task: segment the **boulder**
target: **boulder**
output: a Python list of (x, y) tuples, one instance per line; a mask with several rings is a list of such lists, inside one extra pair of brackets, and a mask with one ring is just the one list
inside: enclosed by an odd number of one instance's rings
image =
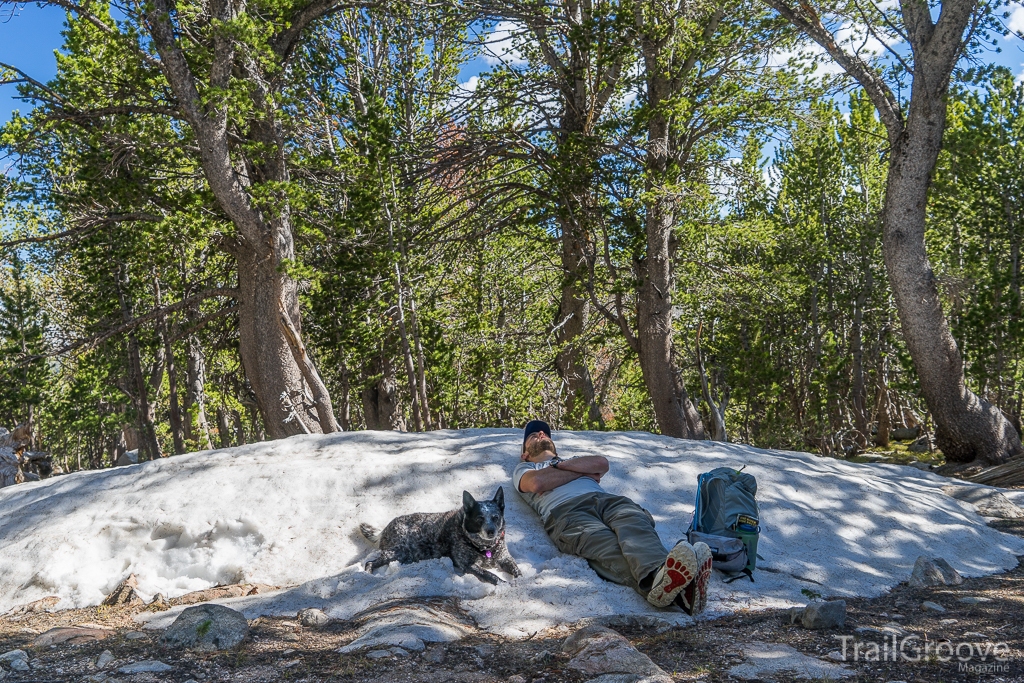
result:
[(898, 441), (904, 441), (916, 439), (921, 435), (921, 426), (916, 426), (914, 427), (898, 427), (892, 430), (890, 434), (890, 439)]
[(642, 680), (652, 683), (669, 683), (672, 679), (645, 655), (636, 650), (621, 634), (602, 626), (592, 625), (583, 628), (570, 635), (563, 644), (562, 651), (574, 655), (566, 666), (585, 675), (594, 676), (603, 683), (610, 683), (611, 680), (636, 682)]
[(20, 649), (16, 649), (0, 654), (0, 663), (6, 663), (12, 670), (20, 672), (28, 671), (30, 667), (28, 663), (28, 656), (26, 652)]
[(946, 610), (943, 606), (937, 603), (930, 601), (925, 601), (921, 603), (921, 608), (923, 611), (938, 612), (945, 612)]
[(815, 601), (808, 604), (801, 612), (800, 621), (804, 628), (817, 630), (842, 628), (845, 624), (846, 614), (846, 604), (844, 600), (835, 600), (831, 601)]
[(249, 631), (248, 622), (242, 614), (223, 605), (211, 604), (204, 604), (186, 608), (166, 630), (160, 640), (164, 644), (174, 647), (211, 651), (224, 650), (236, 647), (245, 639)]
[(1015, 504), (1000, 492), (992, 488), (981, 486), (948, 485), (943, 487), (942, 491), (950, 497), (970, 503), (974, 506), (978, 513), (984, 516), (1002, 519), (1024, 519), (1024, 510)]
[(306, 627), (321, 627), (330, 623), (331, 619), (328, 615), (321, 610), (314, 608), (308, 608), (298, 611), (297, 618), (299, 623)]
[(909, 581), (909, 585), (916, 588), (945, 585), (958, 585), (963, 583), (963, 579), (955, 569), (945, 560), (941, 558), (928, 558), (924, 556), (919, 556), (916, 561)]

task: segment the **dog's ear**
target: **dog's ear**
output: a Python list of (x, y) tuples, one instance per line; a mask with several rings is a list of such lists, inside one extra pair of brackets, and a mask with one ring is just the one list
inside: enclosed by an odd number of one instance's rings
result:
[(473, 497), (468, 491), (463, 491), (463, 503), (464, 507), (467, 511), (471, 510), (477, 506), (477, 501)]
[(500, 510), (504, 513), (504, 500), (503, 487), (499, 486), (499, 487), (494, 496), (492, 502), (496, 503)]

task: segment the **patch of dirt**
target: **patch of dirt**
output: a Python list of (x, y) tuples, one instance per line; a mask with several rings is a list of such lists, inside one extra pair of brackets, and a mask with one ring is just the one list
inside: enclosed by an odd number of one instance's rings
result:
[[(363, 654), (341, 655), (335, 650), (355, 638), (354, 622), (335, 622), (323, 628), (303, 628), (295, 619), (263, 617), (252, 621), (250, 637), (237, 651), (209, 654), (170, 650), (157, 643), (158, 632), (143, 632), (131, 618), (140, 608), (100, 607), (0, 618), (0, 653), (17, 648), (29, 651), (32, 671), (18, 674), (0, 664), (5, 683), (44, 683), (122, 681), (134, 683), (221, 683), (266, 683), (277, 681), (380, 683), (416, 682), (427, 683), (582, 683), (586, 678), (566, 667), (569, 657), (561, 653), (561, 643), (573, 628), (564, 626), (517, 641), (482, 635), (449, 644), (428, 644), (425, 652), (373, 659)], [(828, 654), (842, 651), (844, 636), (848, 647), (845, 665), (855, 673), (845, 680), (854, 683), (903, 681), (907, 683), (997, 683), (1024, 680), (1024, 557), (1015, 569), (999, 575), (967, 580), (960, 586), (915, 589), (903, 584), (884, 596), (872, 599), (847, 599), (848, 617), (844, 629), (812, 631), (790, 624), (786, 610), (744, 612), (657, 634), (639, 627), (618, 629), (678, 682), (699, 681), (714, 683), (732, 681), (727, 670), (741, 662), (743, 644), (756, 641), (787, 644), (804, 654), (829, 660)], [(955, 657), (945, 663), (938, 658), (963, 643), (1005, 643), (1007, 658), (1004, 669), (980, 673), (962, 669)], [(32, 648), (32, 640), (47, 629), (94, 623), (117, 630), (103, 641)], [(868, 643), (892, 647), (892, 634), (865, 632), (864, 628), (896, 629), (918, 638), (907, 646), (930, 644), (932, 656), (916, 662), (870, 657)], [(167, 673), (118, 674), (117, 668), (133, 662), (155, 659), (175, 667)], [(96, 669), (95, 661), (105, 649), (116, 658), (103, 672)], [(1024, 523), (995, 523), (1006, 532), (1024, 535)], [(924, 600), (942, 605), (944, 612), (923, 611)], [(780, 683), (797, 680), (776, 676)]]

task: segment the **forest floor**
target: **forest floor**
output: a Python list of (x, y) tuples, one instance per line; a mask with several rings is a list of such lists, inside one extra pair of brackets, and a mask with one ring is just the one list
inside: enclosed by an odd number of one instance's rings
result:
[[(524, 640), (506, 639), (483, 633), (451, 644), (429, 644), (424, 652), (372, 660), (364, 654), (338, 654), (337, 649), (354, 638), (351, 622), (338, 621), (321, 628), (304, 628), (292, 619), (260, 617), (252, 622), (249, 638), (236, 650), (212, 654), (172, 650), (160, 645), (153, 631), (141, 631), (133, 617), (145, 608), (108, 608), (100, 607), (0, 618), (0, 654), (17, 648), (29, 651), (32, 670), (20, 673), (0, 667), (5, 683), (61, 683), (65, 681), (150, 683), (309, 681), (350, 681), (358, 683), (388, 683), (400, 681), (498, 683), (579, 683), (589, 678), (566, 667), (570, 657), (560, 651), (563, 639), (573, 630), (567, 624)], [(932, 643), (993, 642), (1009, 646), (1008, 669), (992, 673), (962, 672), (956, 659), (943, 663), (933, 656), (930, 661), (853, 661), (852, 644), (844, 662), (853, 675), (843, 680), (861, 682), (925, 682), (1024, 681), (1024, 556), (1016, 567), (1005, 573), (965, 580), (962, 585), (917, 589), (902, 584), (881, 597), (847, 599), (847, 618), (844, 628), (814, 631), (790, 624), (786, 610), (743, 611), (725, 617), (698, 620), (695, 626), (672, 628), (655, 634), (640, 627), (617, 629), (677, 681), (723, 682), (733, 680), (728, 670), (743, 661), (743, 646), (753, 643), (785, 644), (806, 655), (831, 661), (842, 648), (842, 635), (864, 642), (892, 640), (883, 632), (913, 634)], [(63, 644), (40, 648), (31, 645), (37, 635), (50, 629), (87, 623), (112, 629), (107, 638), (78, 645)], [(164, 673), (118, 674), (119, 666), (154, 659), (174, 668)], [(1024, 537), (1024, 522), (999, 522), (1001, 530)], [(102, 672), (94, 664), (105, 650), (115, 658)], [(945, 612), (925, 611), (921, 606), (925, 600), (940, 604)], [(781, 683), (796, 679), (784, 673), (770, 678)]]

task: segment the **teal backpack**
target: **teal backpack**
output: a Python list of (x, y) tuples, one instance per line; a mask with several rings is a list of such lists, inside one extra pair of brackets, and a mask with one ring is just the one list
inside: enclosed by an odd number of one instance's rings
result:
[(757, 550), (760, 527), (759, 511), (756, 500), (757, 483), (754, 477), (739, 470), (722, 467), (698, 476), (698, 481), (694, 515), (687, 533), (688, 543), (705, 542), (711, 548), (714, 568), (726, 574), (725, 582), (729, 583), (745, 576), (754, 581), (753, 574), (756, 568)]

